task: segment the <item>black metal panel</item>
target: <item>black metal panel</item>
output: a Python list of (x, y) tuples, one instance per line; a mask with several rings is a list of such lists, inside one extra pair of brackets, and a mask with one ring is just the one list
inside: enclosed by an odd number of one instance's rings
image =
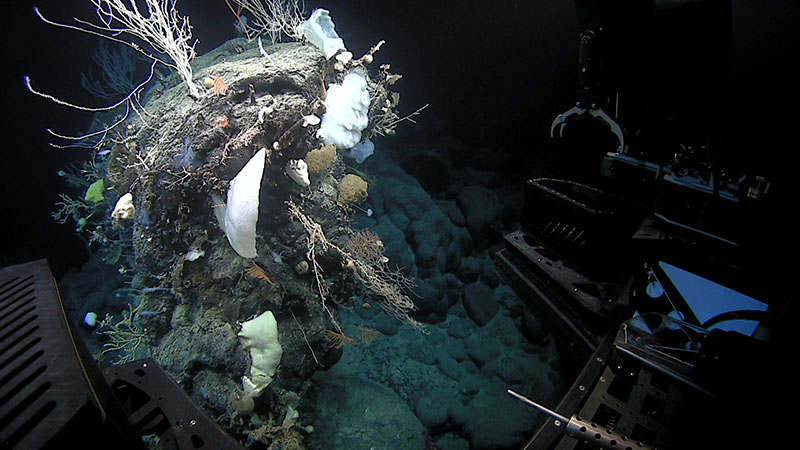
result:
[(82, 442), (83, 448), (98, 448), (112, 442), (120, 449), (143, 448), (140, 441), (126, 427), (120, 416), (113, 397), (97, 367), (82, 342), (73, 335), (54, 280), (45, 259), (0, 269), (0, 447), (5, 448), (34, 449), (59, 447), (65, 442)]
[(641, 210), (620, 198), (593, 187), (566, 180), (545, 178), (528, 181), (528, 190), (523, 211), (522, 228), (550, 251), (557, 255), (560, 259), (567, 260), (586, 275), (606, 278), (625, 273), (630, 264), (629, 249), (631, 238), (636, 231), (644, 216)]
[(153, 358), (147, 358), (123, 365), (110, 367), (104, 370), (107, 381), (127, 412), (130, 422), (139, 435), (158, 434), (161, 449), (189, 449), (234, 450), (242, 448), (234, 439), (227, 434), (195, 404)]

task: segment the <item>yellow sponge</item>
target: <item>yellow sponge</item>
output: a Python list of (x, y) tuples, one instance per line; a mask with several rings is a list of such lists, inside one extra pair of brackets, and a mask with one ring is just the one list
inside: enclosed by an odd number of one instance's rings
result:
[(328, 167), (336, 158), (336, 147), (332, 144), (328, 144), (318, 149), (312, 150), (306, 155), (305, 160), (308, 166), (308, 170), (310, 174), (314, 175), (318, 174)]
[(363, 179), (356, 175), (353, 174), (349, 174), (344, 176), (338, 186), (338, 204), (344, 206), (354, 202), (360, 202), (367, 198), (368, 194), (368, 184)]

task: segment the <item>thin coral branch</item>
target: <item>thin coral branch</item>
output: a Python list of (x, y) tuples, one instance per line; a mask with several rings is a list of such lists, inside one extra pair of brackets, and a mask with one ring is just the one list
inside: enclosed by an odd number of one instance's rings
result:
[(147, 330), (139, 327), (136, 320), (142, 307), (142, 303), (135, 308), (128, 303), (128, 311), (123, 313), (121, 319), (117, 322), (113, 322), (112, 316), (107, 314), (100, 324), (101, 331), (98, 333), (106, 336), (110, 339), (103, 346), (102, 353), (119, 352), (117, 359), (113, 364), (118, 365), (133, 361), (137, 358), (137, 352), (140, 347), (147, 344)]
[(147, 78), (133, 89), (126, 97), (111, 105), (99, 107), (90, 107), (78, 105), (64, 101), (52, 95), (41, 92), (34, 89), (31, 84), (31, 80), (29, 76), (24, 76), (24, 80), (27, 88), (31, 93), (47, 99), (59, 105), (66, 106), (83, 111), (92, 112), (100, 112), (113, 110), (126, 103), (132, 98), (152, 79), (154, 72), (155, 60), (151, 66), (150, 72)]
[(109, 47), (106, 39), (99, 39), (98, 45), (93, 58), (94, 62), (101, 68), (99, 78), (95, 78), (90, 70), (87, 74), (81, 73), (81, 84), (91, 95), (108, 100), (128, 93), (136, 87), (133, 79), (137, 64), (138, 57), (133, 49), (127, 46), (121, 46)]
[(356, 326), (356, 333), (358, 337), (359, 342), (365, 345), (369, 344), (379, 337), (381, 333), (374, 329), (368, 327)]
[(323, 251), (327, 251), (331, 245), (326, 238), (320, 225), (308, 218), (292, 201), (287, 202), (289, 214), (292, 219), (300, 222), (306, 231), (307, 235), (306, 241), (307, 245), (307, 258), (310, 262), (320, 297), (321, 306), (328, 315), (332, 323), (339, 333), (343, 335), (343, 331), (333, 313), (328, 307), (326, 303), (327, 293), (327, 286), (322, 275), (323, 271), (316, 258), (317, 244), (321, 247)]
[(48, 128), (47, 132), (58, 138), (66, 140), (78, 141), (97, 136), (104, 135), (126, 120), (132, 109), (144, 123), (147, 123), (143, 114), (147, 114), (144, 108), (140, 103), (140, 95), (144, 87), (153, 79), (156, 60), (150, 65), (150, 72), (146, 79), (137, 85), (126, 97), (115, 103), (107, 106), (99, 107), (90, 107), (79, 105), (64, 101), (52, 95), (37, 90), (33, 88), (30, 77), (26, 76), (24, 78), (26, 88), (35, 95), (42, 97), (60, 105), (87, 112), (102, 112), (114, 110), (125, 104), (125, 112), (120, 118), (110, 125), (104, 127), (96, 131), (77, 136), (70, 136), (57, 133)]
[(55, 204), (57, 210), (51, 214), (55, 221), (60, 224), (66, 224), (67, 220), (72, 219), (76, 224), (80, 224), (80, 219), (90, 216), (92, 212), (92, 208), (85, 202), (79, 199), (73, 199), (65, 194), (59, 194), (60, 201)]
[(305, 332), (296, 317), (293, 311), (290, 308), (290, 312), (303, 337), (304, 341), (309, 349), (311, 353), (314, 360), (318, 366), (322, 366), (318, 359), (309, 341)]

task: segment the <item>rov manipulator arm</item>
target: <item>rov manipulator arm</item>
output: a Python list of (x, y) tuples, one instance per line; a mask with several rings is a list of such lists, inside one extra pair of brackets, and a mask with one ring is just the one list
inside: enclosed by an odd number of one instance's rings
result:
[(554, 418), (553, 424), (557, 427), (564, 427), (566, 435), (578, 440), (593, 443), (605, 449), (636, 448), (634, 449), (655, 450), (651, 447), (641, 442), (635, 442), (624, 436), (598, 426), (598, 425), (587, 421), (574, 414), (569, 418), (547, 408), (508, 388), (507, 392), (513, 397), (549, 415)]

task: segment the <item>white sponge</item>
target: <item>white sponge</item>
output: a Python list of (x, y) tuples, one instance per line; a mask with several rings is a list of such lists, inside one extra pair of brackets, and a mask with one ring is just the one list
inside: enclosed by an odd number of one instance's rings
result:
[(256, 227), (258, 212), (260, 187), (266, 159), (266, 149), (263, 148), (252, 157), (231, 182), (227, 194), (227, 203), (223, 214), (218, 215), (231, 247), (241, 256), (247, 258), (253, 258), (257, 256), (256, 247)]
[(353, 147), (361, 141), (361, 132), (367, 127), (370, 99), (365, 78), (357, 73), (350, 73), (344, 77), (341, 85), (332, 84), (328, 89), (325, 101), (326, 111), (322, 118), (321, 125), (317, 133), (317, 137), (321, 138), (325, 144), (333, 144), (340, 149), (348, 149)]
[(309, 41), (322, 51), (326, 58), (329, 58), (341, 49), (345, 49), (343, 41), (335, 31), (335, 26), (327, 10), (319, 8), (314, 10), (308, 20), (302, 23), (301, 29), (305, 37)]
[(258, 396), (261, 392), (272, 380), (282, 355), (282, 347), (278, 339), (278, 330), (276, 320), (272, 312), (268, 310), (251, 320), (243, 323), (239, 335), (242, 346), (245, 350), (249, 350), (251, 358), (251, 366), (249, 375), (242, 376), (243, 389), (254, 397)]

